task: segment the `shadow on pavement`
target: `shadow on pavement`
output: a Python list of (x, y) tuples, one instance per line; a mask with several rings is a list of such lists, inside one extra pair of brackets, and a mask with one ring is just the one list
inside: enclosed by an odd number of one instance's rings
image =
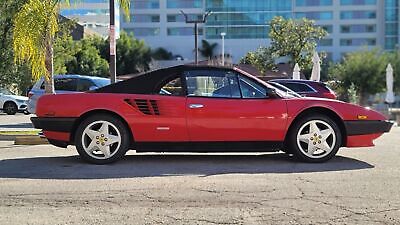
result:
[(88, 164), (80, 160), (78, 156), (54, 157), (44, 157), (9, 159), (0, 161), (0, 178), (20, 178), (43, 179), (97, 179), (120, 178), (149, 177), (194, 175), (205, 176), (228, 174), (252, 174), (275, 173), (299, 173), (318, 172), (335, 171), (356, 170), (373, 168), (374, 166), (362, 161), (345, 157), (339, 156), (325, 163), (313, 164), (295, 162), (289, 155), (277, 153), (278, 154), (252, 155), (128, 155), (122, 160), (116, 163), (108, 165), (96, 165)]

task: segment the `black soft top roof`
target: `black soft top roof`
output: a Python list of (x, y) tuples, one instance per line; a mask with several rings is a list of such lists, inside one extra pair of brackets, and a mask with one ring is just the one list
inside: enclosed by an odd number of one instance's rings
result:
[(181, 65), (157, 70), (156, 70), (140, 74), (132, 78), (113, 84), (105, 86), (92, 92), (101, 93), (116, 93), (139, 94), (155, 94), (157, 87), (167, 79), (173, 76), (180, 75), (184, 71), (202, 69), (210, 69), (231, 70), (230, 68), (213, 66), (203, 65)]

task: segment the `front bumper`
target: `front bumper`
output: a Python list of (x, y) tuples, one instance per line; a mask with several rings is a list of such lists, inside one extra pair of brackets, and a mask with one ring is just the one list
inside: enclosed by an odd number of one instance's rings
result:
[(70, 133), (72, 130), (77, 119), (78, 118), (57, 117), (59, 118), (43, 117), (31, 117), (31, 120), (35, 128), (45, 130), (43, 131), (48, 131), (63, 132)]
[(344, 121), (345, 129), (346, 127), (347, 136), (361, 135), (374, 134), (379, 134), (387, 132), (389, 132), (393, 124), (392, 122), (388, 121), (368, 120), (359, 120), (355, 121)]

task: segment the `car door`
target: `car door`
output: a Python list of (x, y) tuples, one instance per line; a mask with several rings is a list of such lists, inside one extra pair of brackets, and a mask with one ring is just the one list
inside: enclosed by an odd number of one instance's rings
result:
[(265, 86), (250, 78), (230, 70), (196, 70), (185, 72), (186, 83), (187, 87), (187, 123), (190, 140), (196, 142), (201, 141), (282, 141), (284, 137), (287, 116), (286, 103), (280, 99), (269, 97), (266, 95), (268, 90)]
[(186, 121), (186, 97), (184, 89), (182, 85), (182, 79), (181, 74), (177, 74), (168, 78), (156, 87), (155, 93), (150, 95), (144, 95), (132, 94), (127, 96), (128, 103), (140, 111), (141, 116), (133, 115), (130, 121), (131, 125), (135, 130), (135, 142), (188, 142), (188, 137)]

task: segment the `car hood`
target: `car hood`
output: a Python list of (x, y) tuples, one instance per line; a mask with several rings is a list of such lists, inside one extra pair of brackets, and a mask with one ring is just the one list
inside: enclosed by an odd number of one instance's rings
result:
[(20, 100), (27, 101), (28, 99), (28, 97), (15, 95), (4, 95), (4, 97), (11, 99)]
[(309, 97), (304, 97), (302, 98), (286, 99), (287, 103), (288, 109), (291, 113), (297, 114), (309, 108), (316, 107), (320, 107), (329, 109), (334, 112), (338, 114), (343, 120), (360, 120), (359, 115), (365, 120), (386, 120), (387, 118), (382, 114), (367, 107), (362, 106), (344, 102), (342, 101), (332, 99)]

